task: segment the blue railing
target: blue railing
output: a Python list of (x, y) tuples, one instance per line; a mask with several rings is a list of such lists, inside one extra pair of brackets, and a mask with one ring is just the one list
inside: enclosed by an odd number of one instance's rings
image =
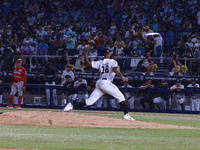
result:
[[(140, 87), (136, 87), (128, 88), (119, 87), (119, 89), (123, 92), (132, 92), (139, 94), (137, 93), (143, 92), (145, 91), (146, 93), (151, 92), (151, 93), (155, 93), (155, 95), (161, 93), (169, 93), (170, 95), (174, 92), (169, 91), (169, 89), (163, 89), (159, 88), (151, 89), (141, 90)], [(53, 88), (54, 89), (61, 90), (63, 89), (63, 86), (61, 85), (51, 85), (35, 84), (27, 84), (26, 87), (28, 89), (50, 89), (51, 93), (52, 93)], [(185, 88), (187, 89), (184, 89), (179, 92), (184, 93), (187, 95), (190, 95), (192, 93), (198, 93), (196, 94), (200, 93), (200, 89), (199, 88), (197, 89)], [(10, 84), (8, 83), (3, 83), (5, 84), (0, 84), (0, 88), (5, 89), (6, 89), (10, 88)], [(54, 107), (52, 95), (51, 94), (50, 102), (50, 108), (61, 108), (61, 106), (59, 107)], [(36, 107), (40, 107), (39, 105), (37, 106), (33, 106)], [(185, 111), (186, 114), (189, 111)], [(198, 112), (194, 112), (198, 114), (200, 113)], [(171, 111), (166, 111), (169, 112), (173, 112)], [(141, 110), (139, 111), (143, 111), (145, 110)], [(193, 111), (192, 113), (194, 113)]]

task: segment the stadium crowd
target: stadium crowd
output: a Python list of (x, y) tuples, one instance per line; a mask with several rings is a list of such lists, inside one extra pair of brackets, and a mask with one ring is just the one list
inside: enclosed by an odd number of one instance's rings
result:
[[(180, 57), (199, 58), (199, 35), (200, 19), (199, 2), (196, 0), (168, 0), (161, 2), (157, 0), (136, 0), (132, 1), (128, 0), (109, 0), (105, 1), (101, 0), (70, 0), (66, 1), (60, 0), (47, 0), (43, 1), (35, 0), (3, 0), (0, 5), (0, 48), (3, 55), (5, 45), (10, 45), (13, 50), (14, 55), (43, 55), (63, 56), (59, 59), (45, 58), (37, 58), (33, 59), (33, 66), (40, 64), (43, 68), (46, 62), (54, 62), (55, 66), (58, 70), (64, 70), (64, 66), (68, 63), (75, 65), (77, 59), (65, 59), (69, 56), (75, 56), (82, 55), (84, 45), (91, 44), (90, 56), (102, 56), (103, 47), (109, 47), (115, 56), (146, 56), (147, 53), (154, 57), (172, 57), (173, 53), (177, 53)], [(145, 34), (155, 32), (160, 34), (161, 39), (156, 36), (145, 36)], [(129, 68), (131, 61), (118, 60), (126, 64), (122, 67)], [(187, 68), (191, 69), (195, 63), (190, 61)], [(31, 60), (23, 58), (27, 62)], [(156, 59), (154, 63), (159, 63)], [(164, 43), (159, 41), (163, 39)], [(197, 67), (193, 67), (195, 70)]]

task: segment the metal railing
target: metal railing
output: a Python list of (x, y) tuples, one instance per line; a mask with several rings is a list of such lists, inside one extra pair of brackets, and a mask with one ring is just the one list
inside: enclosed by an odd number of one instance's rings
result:
[[(115, 57), (116, 61), (117, 60), (120, 67), (121, 71), (131, 71), (133, 68), (136, 69), (138, 61), (144, 59), (144, 57), (131, 57), (123, 56), (121, 57)], [(45, 55), (14, 55), (14, 57), (15, 59), (20, 58), (28, 58), (29, 61), (26, 61), (29, 63), (27, 68), (26, 68), (28, 72), (32, 72), (32, 66), (34, 66), (33, 62), (37, 59), (43, 58), (46, 60), (49, 58), (53, 58), (58, 59), (63, 58), (63, 56), (59, 56)], [(158, 64), (158, 70), (161, 69), (169, 69), (170, 62), (172, 58), (173, 57), (165, 57), (161, 58), (155, 57), (150, 58), (156, 63)], [(180, 58), (180, 60), (182, 63), (182, 64), (186, 65), (192, 63), (197, 62), (200, 60), (197, 58)], [(102, 57), (104, 56), (100, 56), (94, 57), (95, 56), (90, 56), (88, 57), (92, 60), (96, 60), (104, 58)], [(73, 56), (69, 56), (69, 60), (75, 59), (74, 60), (79, 56), (77, 55)], [(7, 58), (3, 58), (0, 60), (5, 59)], [(75, 65), (74, 63), (73, 65)]]

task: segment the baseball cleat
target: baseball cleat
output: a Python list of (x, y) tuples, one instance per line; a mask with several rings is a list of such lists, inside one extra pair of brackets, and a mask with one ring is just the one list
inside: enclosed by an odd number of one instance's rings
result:
[(125, 114), (123, 117), (123, 119), (130, 120), (136, 120), (132, 118), (129, 114)]
[(14, 107), (17, 109), (21, 109), (21, 107), (22, 106), (18, 105)]
[(9, 105), (5, 107), (10, 108), (12, 109), (14, 107), (11, 105)]
[(73, 106), (70, 101), (61, 111), (69, 111), (73, 109)]

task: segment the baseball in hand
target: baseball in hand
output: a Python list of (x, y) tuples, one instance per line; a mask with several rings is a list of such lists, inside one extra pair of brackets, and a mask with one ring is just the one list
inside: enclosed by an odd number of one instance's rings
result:
[(125, 82), (128, 82), (130, 80), (127, 78), (125, 78)]
[(85, 48), (88, 49), (89, 47), (89, 45), (85, 45)]

